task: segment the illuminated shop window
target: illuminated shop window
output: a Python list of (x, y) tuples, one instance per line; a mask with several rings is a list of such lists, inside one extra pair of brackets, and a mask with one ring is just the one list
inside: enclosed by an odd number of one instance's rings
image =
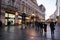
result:
[(5, 17), (8, 17), (8, 15), (9, 14), (5, 13)]
[(11, 14), (8, 15), (10, 16), (8, 17), (15, 18), (15, 15)]
[(5, 17), (15, 18), (15, 15), (11, 14), (5, 13)]
[(15, 19), (15, 15), (7, 13), (5, 13), (5, 17), (9, 17), (9, 19), (6, 18), (5, 21), (5, 25), (7, 25), (8, 19), (10, 21), (13, 26), (15, 22), (14, 17)]
[(22, 19), (21, 21), (19, 18), (18, 23), (19, 24), (21, 24)]

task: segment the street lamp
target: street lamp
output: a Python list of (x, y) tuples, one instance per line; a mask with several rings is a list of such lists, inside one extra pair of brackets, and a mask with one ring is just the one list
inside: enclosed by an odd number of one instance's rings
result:
[(15, 14), (17, 17), (18, 13), (18, 12), (16, 12)]
[(35, 16), (35, 14), (32, 14), (32, 16)]

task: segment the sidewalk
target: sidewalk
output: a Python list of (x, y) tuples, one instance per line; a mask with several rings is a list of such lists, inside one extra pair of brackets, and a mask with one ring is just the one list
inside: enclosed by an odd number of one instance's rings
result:
[(34, 30), (36, 29), (30, 28), (29, 30), (29, 28), (21, 30), (20, 27), (22, 26), (11, 26), (10, 31), (10, 32), (5, 31), (3, 35), (3, 36), (0, 37), (0, 40), (55, 40), (60, 40), (60, 27), (56, 25), (55, 29), (56, 27), (54, 37), (53, 39), (51, 38), (51, 34), (49, 26), (48, 25), (47, 32), (47, 36), (41, 35), (41, 32)]
[[(56, 40), (60, 40), (60, 28), (57, 24), (55, 27), (55, 29), (54, 33), (55, 31), (54, 35), (54, 39)], [(51, 38), (51, 32), (49, 27), (48, 25), (47, 34), (47, 38)]]

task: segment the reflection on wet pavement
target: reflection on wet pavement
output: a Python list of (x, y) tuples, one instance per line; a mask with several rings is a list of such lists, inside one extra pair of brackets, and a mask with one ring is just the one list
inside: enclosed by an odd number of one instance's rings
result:
[[(60, 30), (59, 29), (60, 29), (60, 27), (59, 26), (56, 26), (55, 34), (51, 36), (51, 34), (50, 34), (50, 29), (48, 25), (47, 33), (44, 35), (44, 32), (43, 33), (40, 32), (40, 30), (38, 31), (35, 28), (26, 28), (26, 29), (23, 29), (21, 30), (21, 26), (11, 26), (9, 31), (7, 31), (7, 27), (6, 26), (4, 30), (0, 30), (0, 40), (60, 40), (59, 36), (60, 37)], [(4, 31), (5, 30), (5, 31)]]

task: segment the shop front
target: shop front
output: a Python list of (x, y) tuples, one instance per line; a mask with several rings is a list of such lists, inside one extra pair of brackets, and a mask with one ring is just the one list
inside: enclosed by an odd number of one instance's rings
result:
[(7, 12), (5, 14), (5, 25), (7, 25), (7, 22), (10, 21), (12, 26), (13, 24), (14, 26), (15, 20), (15, 15)]
[(18, 25), (21, 25), (22, 23), (22, 17), (20, 16), (18, 16)]
[[(13, 25), (16, 23), (17, 23), (18, 19), (18, 15), (14, 14), (19, 11), (18, 10), (15, 6), (14, 6), (3, 4), (1, 6), (1, 11), (2, 9), (1, 14), (1, 19), (5, 26), (6, 24), (7, 26), (7, 22), (10, 21), (12, 26)], [(3, 13), (3, 11), (4, 11), (4, 12)]]

